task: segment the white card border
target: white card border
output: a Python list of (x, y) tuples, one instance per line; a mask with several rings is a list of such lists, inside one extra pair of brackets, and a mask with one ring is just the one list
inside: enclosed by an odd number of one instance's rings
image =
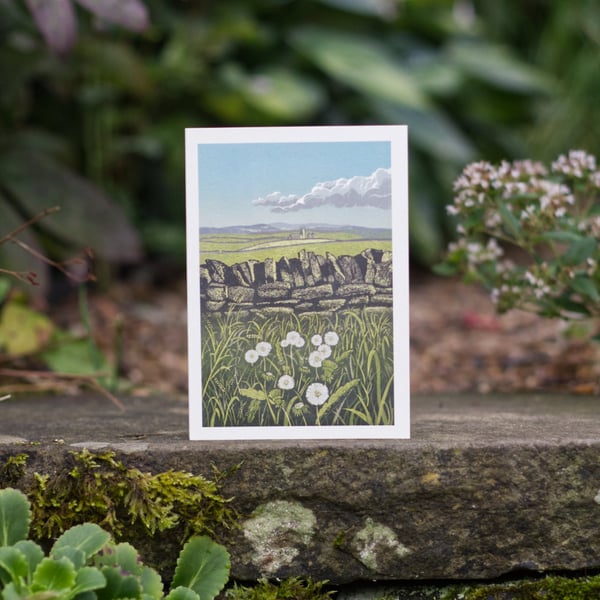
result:
[[(186, 194), (188, 361), (189, 407), (189, 436), (191, 440), (360, 439), (405, 439), (410, 437), (409, 329), (408, 238), (408, 130), (406, 125), (355, 126), (189, 128), (185, 130)], [(394, 367), (394, 408), (395, 424), (383, 426), (299, 426), (247, 427), (203, 427), (202, 422), (202, 402), (201, 349), (200, 272), (198, 144), (309, 142), (333, 142), (389, 141), (391, 149), (392, 193), (391, 221), (392, 225)]]

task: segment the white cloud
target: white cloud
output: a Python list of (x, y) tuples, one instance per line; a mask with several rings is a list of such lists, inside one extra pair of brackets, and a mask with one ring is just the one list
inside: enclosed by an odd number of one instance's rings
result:
[(342, 178), (332, 181), (318, 183), (307, 193), (301, 196), (292, 194), (286, 195), (279, 192), (273, 192), (265, 196), (252, 200), (254, 205), (271, 207), (271, 212), (281, 213), (317, 207), (326, 205), (340, 207), (361, 207), (370, 206), (385, 209), (391, 208), (391, 176), (390, 169), (379, 168), (368, 176), (356, 176), (349, 178)]

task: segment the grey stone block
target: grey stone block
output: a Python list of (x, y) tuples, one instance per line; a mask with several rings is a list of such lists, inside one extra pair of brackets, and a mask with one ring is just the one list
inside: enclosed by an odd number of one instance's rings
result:
[[(232, 555), (232, 576), (246, 581), (261, 577), (310, 576), (340, 584), (345, 582), (492, 578), (520, 571), (592, 570), (600, 568), (600, 404), (595, 397), (549, 395), (488, 396), (414, 396), (412, 403), (412, 440), (249, 441), (195, 442), (188, 441), (186, 402), (169, 398), (122, 398), (125, 413), (101, 397), (19, 397), (0, 403), (0, 465), (10, 456), (27, 452), (29, 472), (62, 469), (68, 452), (86, 447), (96, 452), (112, 448), (126, 465), (151, 473), (174, 469), (211, 476), (213, 465), (223, 472), (241, 466), (223, 481), (223, 492), (242, 516), (240, 529), (231, 530), (225, 542)], [(159, 554), (170, 534), (163, 531), (153, 541)]]

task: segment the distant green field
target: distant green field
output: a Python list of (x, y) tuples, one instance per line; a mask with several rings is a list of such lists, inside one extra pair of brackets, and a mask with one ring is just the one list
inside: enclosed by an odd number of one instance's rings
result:
[(383, 250), (391, 250), (391, 240), (373, 239), (364, 239), (355, 233), (344, 231), (314, 233), (314, 237), (305, 239), (290, 238), (290, 232), (278, 232), (270, 234), (213, 234), (201, 236), (200, 243), (201, 263), (209, 259), (214, 259), (230, 265), (252, 259), (260, 261), (270, 258), (277, 260), (283, 257), (290, 258), (297, 257), (299, 252), (304, 249), (313, 253), (324, 255), (327, 251), (336, 256), (341, 255), (356, 255), (368, 248), (375, 248)]

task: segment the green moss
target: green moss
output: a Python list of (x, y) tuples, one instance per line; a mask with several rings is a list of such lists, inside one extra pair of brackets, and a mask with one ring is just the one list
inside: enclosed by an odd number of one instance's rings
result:
[(256, 585), (248, 587), (235, 585), (225, 593), (228, 600), (330, 600), (332, 591), (324, 591), (323, 589), (327, 582), (314, 582), (310, 579), (304, 580), (295, 577), (282, 580), (275, 584), (270, 582), (266, 579), (260, 579)]
[(0, 488), (15, 486), (22, 477), (24, 476), (28, 455), (24, 453), (9, 457), (0, 469)]
[[(95, 454), (85, 451), (69, 453), (63, 469), (53, 474), (35, 473), (31, 479), (18, 485), (27, 495), (32, 505), (32, 535), (39, 540), (53, 539), (72, 526), (86, 522), (98, 523), (117, 539), (137, 537), (150, 537), (161, 531), (176, 529), (183, 540), (194, 534), (215, 535), (217, 529), (230, 527), (237, 522), (237, 515), (220, 492), (221, 479), (226, 475), (215, 472), (215, 481), (191, 473), (171, 470), (157, 474), (145, 473), (136, 468), (130, 468), (115, 458), (114, 451)], [(17, 455), (10, 458), (0, 472), (2, 486), (13, 485), (23, 478), (27, 455)]]
[(449, 591), (443, 596), (442, 600), (588, 600), (597, 600), (600, 596), (600, 576), (577, 578), (550, 576), (539, 580), (515, 582), (503, 584), (455, 588)]

